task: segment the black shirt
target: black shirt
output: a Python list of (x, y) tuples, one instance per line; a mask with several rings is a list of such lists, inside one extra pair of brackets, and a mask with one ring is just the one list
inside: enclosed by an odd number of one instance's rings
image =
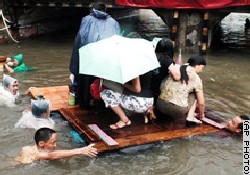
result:
[(126, 95), (131, 95), (140, 97), (144, 97), (148, 98), (153, 97), (152, 84), (152, 77), (153, 73), (154, 72), (150, 71), (144, 74), (139, 76), (140, 80), (141, 88), (141, 92), (139, 93), (133, 92), (126, 88), (125, 88), (123, 93)]

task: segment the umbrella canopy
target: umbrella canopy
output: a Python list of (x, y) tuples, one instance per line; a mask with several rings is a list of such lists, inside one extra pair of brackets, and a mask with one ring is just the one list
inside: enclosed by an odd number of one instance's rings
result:
[(84, 46), (79, 49), (80, 62), (79, 69), (80, 74), (86, 74), (91, 75), (113, 81), (123, 84), (129, 81), (138, 76), (156, 68), (160, 66), (159, 65), (152, 44), (148, 41), (144, 39), (138, 38), (128, 38), (116, 35), (113, 35), (112, 37), (101, 40), (97, 42), (88, 44), (89, 45)]

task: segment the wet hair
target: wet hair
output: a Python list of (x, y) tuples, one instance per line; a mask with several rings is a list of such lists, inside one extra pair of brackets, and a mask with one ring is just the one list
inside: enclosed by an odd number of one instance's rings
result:
[(168, 55), (171, 58), (173, 58), (174, 54), (174, 48), (172, 40), (167, 38), (163, 38), (159, 41), (158, 41), (157, 45), (156, 43), (155, 53), (159, 53)]
[(46, 142), (51, 138), (52, 134), (56, 133), (53, 129), (47, 128), (40, 128), (40, 129), (36, 131), (34, 138), (37, 145), (38, 145), (40, 141), (42, 141)]
[[(206, 62), (202, 55), (193, 55), (195, 56), (191, 56), (188, 61), (188, 62), (190, 66), (202, 65), (206, 65)], [(187, 66), (189, 65), (182, 65), (180, 68), (181, 77), (180, 79), (183, 84), (183, 80), (184, 81), (188, 84), (189, 76), (188, 78), (187, 70)]]
[[(243, 115), (245, 114), (239, 116), (243, 121), (246, 120), (250, 120), (250, 117), (247, 115)], [(243, 122), (241, 122), (240, 124), (239, 122), (237, 129), (239, 129), (243, 130)]]
[(189, 78), (187, 72), (187, 66), (189, 65), (181, 65), (180, 70), (181, 78), (180, 79), (182, 84), (184, 80), (185, 81), (187, 85), (188, 83)]
[(99, 11), (106, 12), (106, 5), (102, 2), (98, 2), (94, 4), (93, 4), (92, 8)]

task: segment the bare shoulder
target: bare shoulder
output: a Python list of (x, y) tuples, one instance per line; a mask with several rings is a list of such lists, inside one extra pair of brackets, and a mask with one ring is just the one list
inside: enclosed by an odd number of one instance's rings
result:
[(19, 156), (15, 158), (15, 160), (25, 164), (27, 163), (31, 163), (36, 160), (37, 160), (37, 153), (38, 151), (36, 146), (26, 146), (24, 147), (23, 147), (19, 155), (17, 155)]

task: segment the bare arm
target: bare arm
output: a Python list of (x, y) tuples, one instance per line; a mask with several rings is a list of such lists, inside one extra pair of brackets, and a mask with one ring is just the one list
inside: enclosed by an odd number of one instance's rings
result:
[(38, 160), (51, 160), (67, 158), (77, 156), (82, 156), (95, 157), (97, 154), (97, 149), (92, 146), (95, 144), (91, 144), (85, 147), (73, 149), (67, 150), (56, 150), (48, 152), (44, 152), (40, 151), (36, 158)]
[(12, 73), (14, 72), (14, 69), (13, 69), (9, 66), (6, 64), (4, 64), (5, 69), (9, 72)]
[(197, 101), (198, 101), (199, 115), (198, 117), (201, 119), (204, 117), (205, 105), (205, 101), (203, 91), (202, 90), (197, 92), (196, 91)]
[(123, 86), (128, 89), (132, 91), (137, 93), (141, 92), (141, 86), (139, 77), (136, 78), (132, 80), (132, 85), (128, 83), (125, 83)]
[(176, 81), (180, 80), (181, 76), (180, 70), (180, 66), (181, 65), (177, 64), (172, 63), (168, 68), (168, 69), (170, 72), (170, 74), (175, 81)]

